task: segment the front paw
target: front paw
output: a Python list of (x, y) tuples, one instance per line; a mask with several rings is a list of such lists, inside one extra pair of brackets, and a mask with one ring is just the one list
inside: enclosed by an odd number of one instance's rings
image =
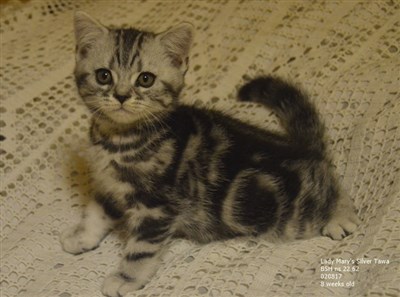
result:
[(102, 289), (103, 294), (108, 297), (119, 297), (124, 296), (128, 293), (139, 289), (144, 286), (138, 282), (134, 279), (127, 276), (121, 273), (116, 273), (108, 276), (104, 281)]
[(61, 233), (60, 240), (63, 250), (69, 253), (74, 254), (78, 254), (89, 251), (95, 249), (98, 245), (98, 240), (85, 230), (85, 228), (79, 225), (70, 227), (65, 230)]

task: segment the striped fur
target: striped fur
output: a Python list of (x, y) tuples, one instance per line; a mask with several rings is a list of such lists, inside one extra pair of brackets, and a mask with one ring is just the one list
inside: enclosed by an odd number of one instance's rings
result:
[[(90, 154), (96, 195), (79, 224), (63, 233), (61, 240), (65, 251), (76, 254), (95, 248), (116, 222), (123, 221), (130, 235), (119, 269), (104, 281), (103, 293), (108, 296), (121, 296), (144, 285), (156, 271), (160, 255), (167, 242), (174, 236), (182, 236), (201, 242), (206, 242), (246, 235), (263, 236), (272, 240), (305, 238), (322, 233), (336, 239), (354, 231), (359, 222), (348, 199), (341, 191), (332, 172), (324, 141), (324, 129), (315, 108), (301, 91), (277, 78), (263, 77), (252, 80), (239, 90), (239, 100), (258, 102), (273, 110), (281, 120), (288, 134), (280, 135), (249, 125), (217, 111), (179, 105), (178, 98), (187, 68), (188, 52), (192, 37), (190, 26), (183, 25), (160, 34), (147, 33), (132, 29), (107, 29), (83, 13), (77, 13), (76, 18), (77, 52), (76, 79), (80, 95), (93, 113), (90, 137), (92, 144)], [(112, 74), (112, 83), (105, 85), (96, 81), (95, 73), (96, 69), (106, 69)], [(155, 82), (149, 87), (138, 84), (138, 78), (143, 72), (155, 74)]]

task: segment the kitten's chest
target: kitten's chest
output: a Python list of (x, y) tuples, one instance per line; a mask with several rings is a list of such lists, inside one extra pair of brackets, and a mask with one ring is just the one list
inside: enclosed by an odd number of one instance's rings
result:
[(115, 191), (130, 192), (144, 189), (150, 191), (154, 188), (156, 179), (166, 173), (167, 167), (172, 163), (175, 146), (175, 142), (171, 139), (162, 139), (159, 137), (154, 137), (146, 141), (128, 142), (121, 141), (105, 142), (91, 146), (91, 154), (92, 174), (98, 188), (104, 191), (115, 192)]
[(113, 154), (106, 150), (102, 146), (96, 145), (90, 146), (89, 153), (88, 152), (90, 166), (94, 189), (96, 192), (113, 194), (114, 197), (123, 196), (130, 193), (135, 192), (135, 188), (129, 182), (123, 181), (119, 178), (118, 173), (112, 164), (119, 162), (120, 156), (117, 154)]

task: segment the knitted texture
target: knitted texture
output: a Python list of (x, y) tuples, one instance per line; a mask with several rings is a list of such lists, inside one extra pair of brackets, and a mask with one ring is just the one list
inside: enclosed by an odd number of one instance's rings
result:
[[(166, 296), (262, 297), (267, 296), (400, 296), (400, 93), (400, 3), (396, 1), (182, 1), (102, 1), (42, 0), (25, 2), (12, 1), (2, 5), (1, 15), (0, 108), (1, 236), (0, 295), (5, 297), (18, 296), (101, 296), (100, 286), (105, 276), (117, 267), (123, 243), (123, 234), (118, 230), (110, 234), (96, 250), (76, 256), (62, 252), (58, 234), (68, 226), (77, 223), (91, 192), (89, 174), (84, 152), (88, 144), (88, 129), (90, 114), (78, 96), (72, 74), (74, 62), (73, 12), (82, 9), (107, 25), (131, 25), (142, 29), (159, 32), (183, 21), (194, 23), (196, 34), (182, 98), (183, 102), (226, 110), (233, 115), (269, 129), (280, 129), (274, 114), (250, 104), (235, 103), (237, 89), (248, 79), (261, 74), (274, 74), (295, 82), (304, 88), (315, 102), (327, 126), (329, 145), (340, 182), (352, 198), (363, 223), (355, 233), (339, 242), (323, 237), (282, 244), (270, 243), (261, 238), (240, 238), (203, 245), (180, 239), (175, 241), (163, 257), (163, 264), (148, 285), (141, 290), (128, 295), (137, 297)], [(355, 260), (352, 264), (338, 263), (342, 260)]]

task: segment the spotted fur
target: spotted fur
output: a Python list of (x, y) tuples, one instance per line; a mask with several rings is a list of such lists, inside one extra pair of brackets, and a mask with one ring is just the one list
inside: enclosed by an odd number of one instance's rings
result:
[[(182, 105), (178, 101), (187, 67), (189, 47), (192, 40), (192, 28), (185, 24), (159, 34), (144, 32), (134, 29), (108, 29), (83, 13), (77, 13), (75, 19), (77, 46), (75, 75), (79, 93), (93, 114), (90, 136), (92, 144), (90, 154), (95, 193), (94, 199), (88, 206), (80, 223), (64, 232), (61, 239), (64, 250), (75, 254), (94, 249), (115, 223), (122, 221), (130, 234), (119, 269), (104, 281), (103, 293), (108, 296), (121, 296), (144, 285), (156, 271), (161, 252), (172, 237), (182, 236), (201, 242), (231, 238), (237, 236), (264, 236), (272, 240), (305, 238), (322, 233), (337, 240), (354, 231), (359, 222), (347, 197), (340, 189), (331, 168), (324, 140), (324, 127), (315, 108), (306, 95), (296, 88), (280, 79), (266, 76), (252, 80), (239, 90), (239, 100), (257, 102), (274, 111), (280, 119), (287, 134), (277, 134), (242, 122), (218, 111)], [(97, 69), (103, 69), (101, 79), (96, 77)]]

